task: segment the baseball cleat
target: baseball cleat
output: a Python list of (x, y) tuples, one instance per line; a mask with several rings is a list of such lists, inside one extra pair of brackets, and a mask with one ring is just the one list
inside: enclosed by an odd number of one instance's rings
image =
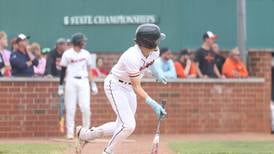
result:
[(101, 154), (110, 154), (112, 153), (105, 152), (105, 151)]
[(88, 132), (88, 140), (94, 140), (103, 136), (103, 131), (100, 129), (95, 128), (97, 127), (93, 127), (89, 129)]
[(69, 135), (69, 134), (66, 136), (67, 140), (73, 140), (74, 139), (74, 135)]
[(81, 154), (82, 150), (84, 147), (88, 142), (84, 140), (83, 141), (80, 137), (80, 135), (82, 128), (82, 126), (77, 126), (76, 129), (76, 134), (77, 138), (76, 142), (76, 146), (75, 151), (76, 149), (76, 154)]

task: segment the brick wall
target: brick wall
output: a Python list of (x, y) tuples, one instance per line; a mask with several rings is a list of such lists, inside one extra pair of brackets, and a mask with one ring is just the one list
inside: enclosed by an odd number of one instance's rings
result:
[[(250, 53), (251, 67), (254, 73), (259, 79), (225, 80), (207, 80), (193, 79), (176, 81), (172, 81), (165, 86), (148, 80), (141, 85), (157, 100), (166, 99), (168, 116), (161, 127), (163, 133), (212, 133), (235, 132), (256, 132), (269, 133), (271, 128), (270, 121), (270, 99), (271, 53), (264, 51)], [(58, 131), (59, 98), (56, 94), (58, 81), (56, 79), (52, 80), (44, 79), (0, 79), (0, 137), (20, 137), (43, 136), (56, 136), (61, 135)], [(98, 80), (99, 94), (92, 98), (91, 106), (92, 110), (92, 123), (95, 125), (101, 124), (110, 120), (115, 120), (115, 116), (106, 99), (102, 89), (103, 83)], [(150, 133), (155, 130), (156, 122), (155, 116), (151, 109), (146, 105), (143, 100), (138, 99), (137, 122), (137, 127), (135, 133), (139, 134), (144, 133)], [(77, 114), (77, 124), (80, 124), (80, 113), (78, 109)], [(118, 57), (116, 54), (108, 57)]]

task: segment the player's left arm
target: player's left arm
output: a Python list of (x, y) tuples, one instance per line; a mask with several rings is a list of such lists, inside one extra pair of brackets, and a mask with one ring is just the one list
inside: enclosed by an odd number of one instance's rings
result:
[(87, 69), (88, 73), (88, 77), (90, 82), (93, 82), (95, 78), (94, 75), (91, 70), (92, 68), (93, 67), (88, 67), (88, 71)]
[(158, 117), (162, 117), (160, 116), (167, 114), (164, 108), (158, 103), (150, 97), (142, 87), (141, 85), (140, 76), (134, 76), (136, 77), (131, 77), (131, 82), (133, 89), (138, 96), (144, 99), (145, 99), (146, 104), (147, 104), (152, 107), (152, 108)]
[(92, 70), (91, 72), (89, 68), (88, 73), (89, 71), (89, 75), (90, 87), (91, 93), (92, 95), (96, 95), (98, 93), (98, 89), (94, 79), (95, 79), (94, 74), (93, 76)]
[(142, 87), (141, 85), (140, 76), (136, 76), (138, 77), (131, 77), (130, 80), (131, 78), (131, 83), (134, 90), (137, 95), (144, 99), (148, 98), (149, 96), (146, 92)]
[(167, 80), (165, 76), (164, 75), (163, 71), (160, 69), (158, 68), (160, 67), (157, 61), (157, 60), (153, 63), (154, 64), (149, 67), (149, 68), (152, 74), (156, 79), (158, 81), (162, 83), (167, 84)]
[(61, 68), (60, 77), (58, 89), (58, 95), (60, 96), (64, 95), (64, 80), (66, 75), (66, 71), (67, 67), (63, 66)]
[(98, 93), (98, 89), (96, 84), (95, 81), (95, 77), (91, 70), (92, 66), (93, 68), (92, 63), (92, 58), (90, 54), (89, 54), (87, 62), (88, 68), (87, 66), (88, 70), (87, 69), (88, 73), (88, 77), (90, 82), (90, 86), (91, 94), (96, 95)]
[(58, 95), (60, 95), (60, 96), (64, 94), (64, 81), (66, 74), (67, 66), (69, 62), (68, 61), (66, 53), (64, 53), (61, 59), (60, 65), (61, 65), (60, 79), (59, 82), (58, 91)]

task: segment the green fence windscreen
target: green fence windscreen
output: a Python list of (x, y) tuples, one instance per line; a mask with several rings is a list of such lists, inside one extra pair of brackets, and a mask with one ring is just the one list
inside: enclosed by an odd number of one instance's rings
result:
[[(167, 39), (162, 42), (162, 46), (166, 46), (176, 51), (182, 48), (190, 48), (194, 49), (199, 47), (202, 41), (201, 38), (203, 32), (210, 30), (218, 34), (219, 38), (218, 42), (222, 48), (231, 48), (236, 46), (236, 0), (140, 0), (60, 0), (0, 0), (0, 31), (3, 30), (7, 32), (10, 38), (21, 32), (31, 35), (31, 41), (37, 41), (44, 47), (53, 47), (55, 40), (59, 37), (64, 37), (69, 38), (72, 33), (80, 31), (86, 34), (88, 38), (88, 49), (94, 51), (123, 51), (133, 44), (134, 33), (137, 25), (133, 24), (119, 25), (88, 25), (68, 26), (64, 25), (64, 16), (94, 15), (156, 15), (159, 20), (159, 24), (163, 32), (167, 33)], [(274, 44), (274, 0), (247, 0), (247, 21), (248, 47), (253, 48), (273, 48)]]

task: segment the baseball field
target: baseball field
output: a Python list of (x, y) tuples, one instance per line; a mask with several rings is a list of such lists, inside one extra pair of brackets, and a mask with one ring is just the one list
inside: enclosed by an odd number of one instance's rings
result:
[[(162, 135), (159, 149), (159, 153), (164, 154), (274, 154), (274, 136), (266, 134), (243, 133), (239, 134), (198, 134), (176, 135)], [(61, 138), (50, 138), (46, 139), (36, 138), (32, 138), (28, 139), (2, 139), (0, 142), (0, 154), (74, 154), (74, 142), (65, 140)], [(124, 141), (122, 145), (118, 149), (118, 154), (149, 154), (150, 152), (152, 135), (136, 135)], [(100, 154), (105, 145), (107, 141), (106, 139), (99, 139), (101, 140), (96, 140), (89, 143), (86, 146), (83, 150), (82, 154)]]
[(274, 0), (111, 0), (0, 0), (0, 154), (274, 154)]

